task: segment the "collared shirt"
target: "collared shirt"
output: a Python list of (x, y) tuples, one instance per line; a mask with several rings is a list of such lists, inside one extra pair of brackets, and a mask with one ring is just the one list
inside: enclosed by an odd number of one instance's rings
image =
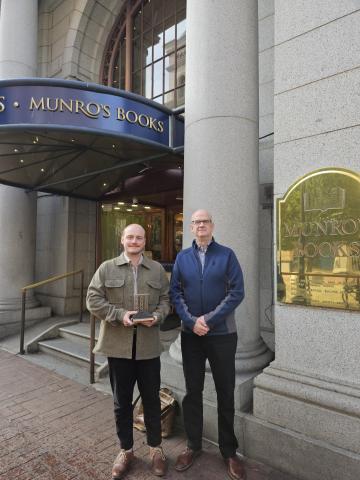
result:
[(139, 261), (137, 265), (134, 265), (131, 261), (131, 259), (127, 256), (125, 252), (123, 252), (124, 257), (127, 262), (131, 265), (134, 279), (134, 296), (137, 295), (138, 291), (138, 285), (137, 278), (138, 270), (138, 266), (142, 263), (143, 259), (143, 255), (142, 253)]
[(196, 242), (197, 250), (198, 254), (202, 268), (202, 272), (203, 272), (205, 263), (205, 257), (207, 250), (209, 246), (213, 241), (213, 239), (212, 238), (208, 244), (204, 246), (197, 243)]

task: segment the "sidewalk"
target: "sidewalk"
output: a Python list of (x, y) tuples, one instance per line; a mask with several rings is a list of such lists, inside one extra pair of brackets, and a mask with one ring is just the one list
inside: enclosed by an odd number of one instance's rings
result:
[[(111, 467), (119, 448), (114, 428), (112, 400), (111, 396), (97, 391), (89, 386), (85, 386), (42, 367), (35, 365), (16, 355), (0, 350), (0, 480), (111, 480)], [(204, 443), (204, 452), (191, 469), (183, 473), (175, 472), (172, 467), (177, 456), (185, 446), (185, 439), (181, 433), (164, 441), (164, 447), (169, 459), (170, 467), (165, 479), (172, 480), (206, 479), (211, 480), (228, 478), (223, 463), (216, 447), (209, 443)], [(141, 480), (154, 479), (148, 468), (148, 448), (143, 434), (134, 429), (136, 459), (131, 470), (125, 478), (129, 480)], [(246, 459), (248, 480), (295, 480), (294, 478), (263, 465)]]

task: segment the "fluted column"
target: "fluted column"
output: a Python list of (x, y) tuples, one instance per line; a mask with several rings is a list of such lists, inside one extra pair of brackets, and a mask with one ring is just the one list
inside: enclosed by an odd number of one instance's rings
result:
[[(224, 2), (210, 2), (206, 0), (187, 0), (187, 33), (185, 137), (184, 198), (184, 247), (189, 246), (192, 239), (190, 231), (190, 216), (195, 209), (204, 208), (212, 212), (215, 225), (214, 235), (217, 241), (233, 248), (243, 268), (245, 280), (245, 299), (237, 311), (239, 342), (236, 358), (238, 373), (258, 371), (270, 361), (272, 355), (260, 337), (259, 319), (258, 210), (258, 40), (257, 2), (253, 0), (228, 0)], [(170, 347), (170, 355), (177, 360), (181, 360), (179, 339)]]
[[(20, 289), (27, 284), (32, 283), (34, 279), (35, 240), (36, 210), (36, 196), (21, 189), (0, 185), (0, 223), (1, 227), (0, 270), (0, 311), (15, 310), (20, 309)], [(21, 77), (31, 77), (36, 75), (37, 65), (38, 0), (2, 0), (0, 15), (0, 79), (5, 79)], [(38, 304), (30, 292), (28, 296), (27, 306), (31, 307)]]

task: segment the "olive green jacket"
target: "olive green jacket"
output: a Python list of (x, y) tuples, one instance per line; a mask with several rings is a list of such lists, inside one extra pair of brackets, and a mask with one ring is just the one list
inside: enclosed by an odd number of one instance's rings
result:
[[(87, 297), (87, 309), (101, 321), (99, 336), (94, 352), (110, 357), (125, 358), (131, 359), (134, 330), (134, 327), (125, 327), (122, 322), (125, 312), (134, 310), (134, 276), (131, 266), (122, 253), (120, 256), (102, 263), (94, 275), (88, 288)], [(149, 293), (149, 311), (154, 314), (158, 322), (152, 327), (138, 325), (136, 337), (136, 359), (141, 360), (154, 358), (160, 355), (161, 351), (159, 332), (159, 326), (169, 312), (169, 302), (168, 291), (169, 283), (164, 269), (158, 262), (151, 260), (144, 256), (138, 267), (137, 278), (137, 293)]]

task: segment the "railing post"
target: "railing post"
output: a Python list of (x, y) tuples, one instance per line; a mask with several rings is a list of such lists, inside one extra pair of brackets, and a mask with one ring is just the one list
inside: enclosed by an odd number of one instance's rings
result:
[(94, 384), (95, 382), (95, 355), (93, 351), (95, 344), (95, 317), (91, 313), (90, 318), (90, 384)]
[(21, 323), (20, 342), (20, 354), (23, 355), (25, 354), (24, 345), (25, 324), (25, 316), (26, 296), (26, 289), (22, 289), (22, 299), (21, 318)]
[(81, 324), (83, 317), (83, 299), (84, 281), (84, 272), (82, 269), (81, 273), (80, 288), (80, 306), (79, 321)]

